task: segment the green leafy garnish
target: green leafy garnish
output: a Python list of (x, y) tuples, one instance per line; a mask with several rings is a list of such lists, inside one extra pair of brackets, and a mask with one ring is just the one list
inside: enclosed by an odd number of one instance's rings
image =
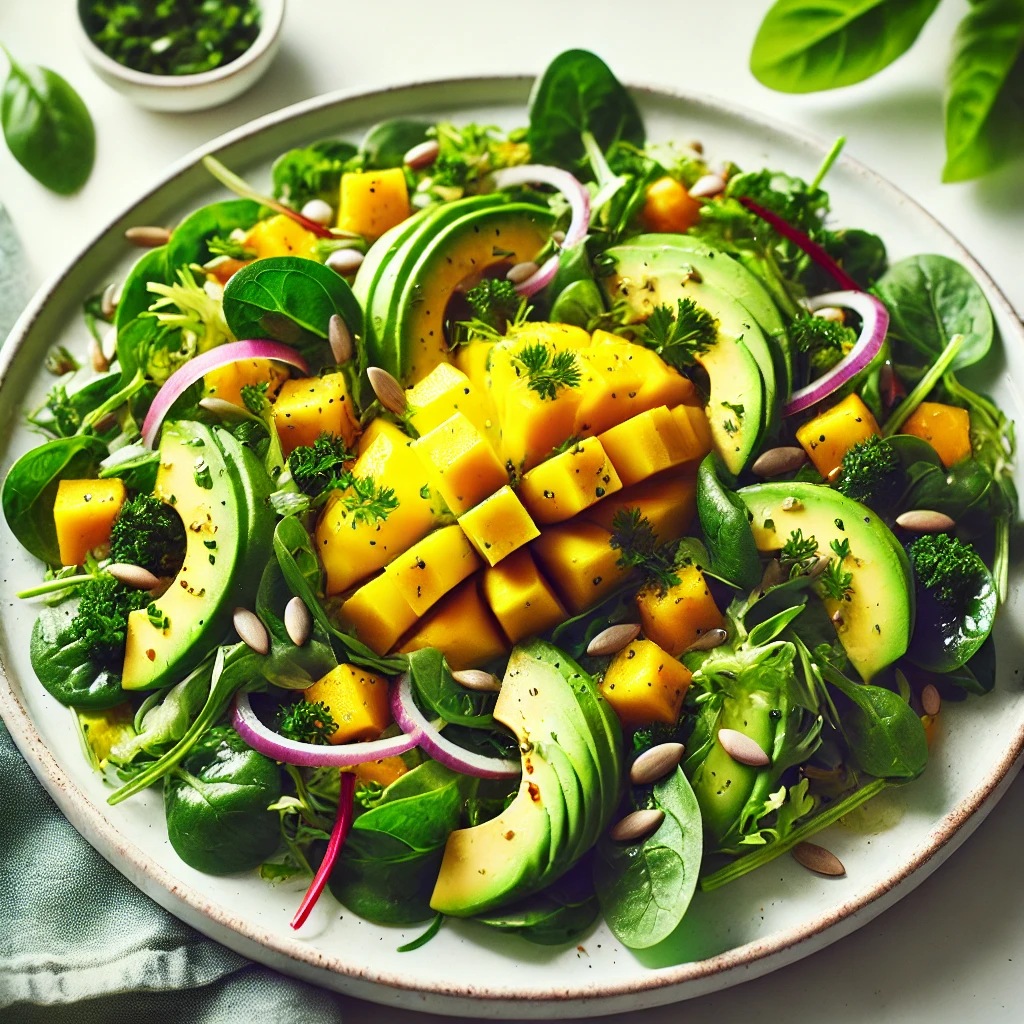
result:
[(513, 323), (526, 300), (517, 293), (513, 283), (503, 278), (485, 278), (477, 285), (469, 290), (465, 297), (477, 320), (500, 332), (504, 331), (509, 323)]
[(277, 731), (284, 737), (298, 742), (326, 744), (338, 728), (329, 709), (323, 702), (313, 702), (300, 700), (289, 706), (280, 710), (277, 723)]
[(582, 377), (574, 352), (566, 350), (556, 352), (544, 344), (536, 343), (525, 346), (516, 353), (513, 358), (526, 376), (529, 389), (534, 391), (546, 400), (555, 400), (559, 388), (567, 387), (574, 388), (579, 387)]
[(934, 534), (919, 536), (909, 547), (908, 554), (918, 581), (948, 607), (961, 608), (965, 601), (977, 588), (978, 579), (977, 558), (973, 547), (947, 534)]
[(268, 398), (269, 382), (265, 381), (254, 384), (246, 384), (241, 387), (240, 394), (245, 408), (254, 415), (262, 416), (269, 407), (270, 403)]
[(790, 537), (782, 547), (779, 558), (780, 563), (791, 579), (807, 572), (817, 560), (817, 540), (812, 536), (805, 539), (800, 529), (791, 532)]
[(304, 494), (315, 496), (332, 489), (348, 487), (349, 475), (345, 469), (346, 464), (354, 460), (356, 454), (348, 449), (343, 438), (333, 436), (327, 432), (322, 432), (311, 445), (296, 447), (288, 457), (288, 466), (295, 483)]
[(110, 540), (110, 553), (112, 561), (140, 566), (159, 576), (174, 576), (183, 562), (186, 539), (185, 529), (180, 516), (164, 502), (150, 494), (139, 494), (125, 501), (112, 526)]
[(620, 509), (615, 515), (612, 522), (612, 536), (609, 542), (612, 548), (621, 551), (617, 564), (622, 569), (638, 569), (646, 582), (654, 584), (664, 590), (681, 582), (675, 571), (675, 545), (670, 543), (662, 544), (649, 521), (638, 508)]
[(844, 600), (852, 591), (853, 576), (851, 572), (845, 571), (837, 560), (833, 559), (829, 563), (818, 579), (819, 584), (824, 596), (836, 600)]
[(242, 241), (231, 237), (213, 236), (207, 240), (207, 247), (211, 255), (215, 257), (220, 256), (241, 261), (250, 260), (256, 258), (257, 254), (255, 250), (246, 247)]
[(362, 478), (347, 473), (346, 480), (349, 490), (341, 498), (342, 507), (351, 515), (354, 523), (372, 524), (378, 520), (382, 522), (400, 505), (393, 488), (376, 485), (371, 475)]
[(658, 305), (651, 313), (638, 332), (637, 340), (652, 349), (664, 359), (666, 363), (679, 369), (694, 365), (697, 356), (708, 350), (715, 341), (718, 325), (717, 320), (707, 311), (688, 298), (680, 298), (675, 312), (667, 305)]

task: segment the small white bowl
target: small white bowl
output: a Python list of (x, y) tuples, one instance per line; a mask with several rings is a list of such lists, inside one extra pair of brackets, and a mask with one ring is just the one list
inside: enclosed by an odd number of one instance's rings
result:
[(80, 45), (89, 63), (98, 76), (137, 105), (152, 110), (168, 112), (182, 112), (202, 110), (226, 103), (251, 87), (268, 69), (277, 52), (285, 11), (285, 0), (258, 0), (261, 13), (261, 29), (253, 44), (239, 57), (227, 64), (210, 71), (192, 75), (174, 76), (143, 73), (124, 66), (111, 58), (92, 42), (86, 30), (82, 16), (82, 4), (78, 3), (76, 22)]

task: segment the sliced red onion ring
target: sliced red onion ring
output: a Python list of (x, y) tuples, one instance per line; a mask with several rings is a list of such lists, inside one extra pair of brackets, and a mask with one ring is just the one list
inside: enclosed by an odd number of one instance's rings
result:
[[(247, 693), (240, 693), (236, 698), (232, 715), (232, 725), (246, 743), (254, 749), (277, 761), (304, 767), (351, 767), (364, 763), (402, 754), (417, 746), (419, 739), (417, 735), (407, 733), (386, 739), (337, 745), (326, 745), (303, 743), (285, 738), (265, 725), (254, 712)], [(432, 729), (424, 718), (425, 725)]]
[(249, 359), (270, 359), (285, 363), (296, 368), (302, 373), (308, 373), (308, 365), (295, 349), (282, 343), (266, 340), (245, 340), (218, 346), (192, 359), (172, 374), (159, 390), (152, 403), (143, 422), (142, 441), (148, 447), (154, 447), (161, 423), (176, 400), (193, 384), (199, 380), (207, 373), (234, 362)]
[(816, 404), (834, 392), (868, 365), (882, 348), (889, 324), (889, 313), (882, 302), (866, 292), (858, 290), (827, 293), (807, 300), (807, 308), (812, 311), (825, 307), (837, 307), (850, 309), (859, 314), (862, 320), (861, 334), (848, 354), (833, 367), (807, 386), (794, 392), (783, 409), (783, 416), (794, 415)]
[[(572, 216), (562, 247), (568, 248), (582, 241), (587, 233), (590, 217), (590, 197), (586, 188), (569, 172), (549, 165), (522, 165), (495, 171), (492, 178), (496, 188), (500, 189), (529, 184), (544, 184), (552, 186), (564, 195), (570, 204)], [(557, 254), (548, 259), (534, 274), (516, 286), (516, 292), (526, 297), (532, 296), (548, 285), (553, 278), (558, 266)]]
[(408, 734), (417, 736), (419, 746), (433, 759), (457, 772), (482, 778), (501, 779), (521, 776), (521, 766), (520, 762), (473, 753), (444, 738), (435, 725), (430, 723), (416, 705), (413, 698), (411, 677), (408, 673), (402, 676), (397, 686), (393, 687), (391, 694), (391, 711), (396, 722)]

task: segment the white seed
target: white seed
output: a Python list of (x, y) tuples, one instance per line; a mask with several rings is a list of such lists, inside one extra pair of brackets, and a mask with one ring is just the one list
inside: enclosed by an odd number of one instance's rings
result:
[(103, 353), (102, 345), (97, 341), (95, 337), (91, 337), (89, 341), (88, 350), (90, 362), (93, 370), (98, 373), (105, 373), (109, 368), (109, 361)]
[(703, 154), (704, 150), (704, 144), (699, 140), (691, 140), (687, 145), (689, 149), (699, 154)]
[(669, 774), (676, 768), (684, 752), (683, 744), (675, 742), (666, 742), (655, 746), (639, 755), (633, 763), (630, 772), (630, 781), (635, 785), (645, 785), (653, 783)]
[(101, 299), (101, 311), (103, 315), (107, 320), (111, 320), (115, 316), (116, 309), (121, 297), (121, 284), (117, 282), (111, 282), (103, 291)]
[(831, 556), (821, 555), (809, 570), (807, 575), (812, 579), (816, 579), (825, 572), (831, 562)]
[(252, 649), (262, 655), (266, 655), (270, 649), (269, 636), (265, 627), (256, 614), (248, 609), (239, 607), (234, 610), (233, 625), (240, 639)]
[(713, 628), (708, 630), (687, 647), (685, 653), (709, 650), (713, 649), (725, 643), (727, 636), (726, 630), (722, 628)]
[(831, 877), (839, 877), (845, 875), (845, 869), (841, 861), (833, 854), (825, 848), (809, 842), (801, 842), (795, 846), (791, 852), (793, 857), (799, 864), (807, 869), (819, 874)]
[(781, 446), (767, 450), (756, 459), (751, 468), (756, 475), (767, 478), (778, 476), (796, 470), (806, 462), (807, 458), (805, 450), (800, 447)]
[(301, 210), (301, 215), (311, 221), (320, 225), (325, 226), (331, 223), (334, 218), (334, 211), (331, 205), (322, 199), (314, 198), (305, 203)]
[(143, 567), (124, 563), (114, 563), (106, 567), (106, 571), (117, 580), (127, 586), (140, 590), (152, 590), (159, 586), (161, 582), (160, 578)]
[(726, 187), (726, 183), (723, 177), (717, 174), (706, 174), (698, 179), (690, 189), (688, 194), (693, 198), (708, 198), (721, 194)]
[(199, 400), (199, 406), (207, 411), (220, 418), (240, 419), (245, 417), (245, 410), (239, 406), (226, 400), (213, 397), (206, 397)]
[(831, 621), (837, 628), (843, 626), (845, 622), (844, 618), (840, 609), (838, 609), (831, 614)]
[(785, 511), (797, 511), (803, 508), (803, 503), (795, 497), (791, 496), (787, 496), (781, 503), (781, 508)]
[(404, 416), (407, 406), (405, 394), (400, 384), (390, 373), (380, 367), (370, 366), (366, 371), (371, 386), (378, 400), (383, 407), (397, 416)]
[(515, 284), (520, 284), (524, 282), (536, 273), (539, 268), (535, 262), (531, 261), (525, 261), (514, 265), (508, 271), (506, 275), (507, 280)]
[(602, 631), (591, 640), (587, 648), (587, 654), (596, 657), (612, 655), (620, 651), (630, 644), (639, 635), (641, 628), (640, 623), (624, 623), (611, 626)]
[(306, 603), (299, 596), (294, 596), (285, 606), (283, 618), (286, 632), (294, 644), (298, 647), (304, 646), (310, 638), (312, 627), (312, 616)]
[(845, 312), (839, 307), (821, 307), (813, 311), (812, 315), (829, 321), (841, 323), (845, 323)]
[(116, 354), (117, 336), (117, 330), (115, 326), (111, 326), (105, 333), (102, 340), (101, 349), (108, 361), (113, 361)]
[(642, 841), (655, 832), (659, 828), (665, 817), (664, 811), (657, 809), (641, 809), (627, 815), (615, 824), (611, 829), (609, 835), (613, 841), (625, 843), (633, 843)]
[(418, 144), (407, 151), (403, 159), (404, 164), (414, 170), (421, 169), (434, 163), (439, 153), (439, 143), (435, 138)]
[(921, 696), (921, 701), (922, 707), (925, 713), (930, 716), (937, 715), (941, 709), (941, 697), (938, 690), (934, 685), (929, 683), (922, 689)]
[(342, 276), (350, 276), (356, 272), (364, 261), (364, 254), (353, 248), (341, 248), (334, 251), (326, 258), (325, 265)]
[(482, 670), (471, 669), (452, 672), (452, 678), (462, 686), (468, 689), (485, 692), (498, 692), (501, 688), (501, 682), (495, 675)]
[(723, 728), (718, 731), (717, 737), (724, 751), (736, 762), (753, 767), (763, 767), (770, 764), (770, 759), (767, 754), (755, 740), (736, 730)]
[(557, 230), (552, 233), (551, 239), (558, 245), (562, 245), (564, 242), (567, 234), (561, 230)]
[(167, 244), (171, 237), (171, 233), (167, 228), (155, 226), (137, 226), (126, 229), (125, 235), (127, 241), (141, 248), (155, 248)]
[(896, 518), (895, 524), (908, 531), (919, 533), (936, 533), (948, 531), (955, 526), (955, 521), (945, 513), (929, 510), (914, 510), (903, 513)]
[(328, 339), (336, 365), (342, 365), (350, 361), (353, 355), (354, 347), (351, 335), (347, 326), (341, 316), (333, 313), (329, 321), (329, 332)]
[(837, 466), (830, 470), (826, 476), (826, 480), (830, 484), (836, 483), (842, 475), (842, 466)]

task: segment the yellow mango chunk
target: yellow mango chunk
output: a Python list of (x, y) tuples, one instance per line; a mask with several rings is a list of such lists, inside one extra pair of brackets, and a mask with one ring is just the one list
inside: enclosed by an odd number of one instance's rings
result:
[(575, 444), (569, 449), (535, 467), (523, 476), (518, 493), (527, 510), (536, 522), (547, 524), (564, 521), (596, 503), (606, 496), (620, 490), (622, 485), (598, 438), (587, 438)]
[(637, 595), (636, 600), (644, 635), (674, 656), (680, 655), (710, 629), (724, 628), (725, 623), (700, 570), (691, 565), (678, 568), (675, 572), (681, 582), (666, 589), (651, 586), (643, 588)]
[(351, 770), (359, 782), (365, 783), (373, 783), (385, 788), (394, 782), (408, 771), (408, 767), (399, 755), (373, 761), (363, 762), (354, 766)]
[(74, 566), (84, 564), (88, 552), (109, 542), (112, 526), (126, 498), (126, 491), (123, 480), (112, 478), (101, 480), (76, 480), (64, 479), (59, 482), (53, 511), (60, 557), (63, 565)]
[(624, 486), (632, 485), (695, 457), (666, 406), (661, 406), (639, 414), (601, 434), (599, 438)]
[(614, 656), (599, 687), (601, 693), (615, 711), (624, 726), (638, 729), (655, 721), (672, 726), (678, 721), (684, 699), (691, 680), (691, 674), (688, 669), (650, 639), (637, 639)]
[(483, 589), (486, 600), (512, 645), (525, 638), (542, 634), (569, 617), (554, 591), (539, 571), (533, 558), (528, 550), (520, 550), (502, 561), (500, 565), (485, 570), (483, 577)]
[(391, 722), (388, 695), (389, 686), (387, 678), (346, 662), (338, 666), (303, 692), (307, 702), (323, 702), (338, 727), (329, 737), (329, 743), (337, 744), (376, 739)]
[(905, 422), (900, 432), (921, 438), (933, 447), (947, 468), (955, 463), (972, 456), (970, 433), (970, 416), (966, 409), (935, 402), (922, 402)]
[(648, 186), (645, 195), (645, 201), (641, 213), (641, 217), (646, 227), (653, 232), (685, 233), (700, 220), (700, 202), (690, 196), (684, 185), (669, 176), (663, 176)]
[(311, 445), (324, 430), (335, 437), (342, 437), (348, 447), (353, 447), (359, 432), (358, 416), (349, 395), (344, 374), (335, 373), (315, 378), (302, 378), (285, 381), (273, 405), (274, 419), (286, 457), (297, 447)]
[(481, 433), (463, 413), (458, 412), (417, 440), (413, 447), (434, 485), (452, 511), (457, 515), (461, 515), (508, 482), (508, 475), (491, 446)]
[(421, 436), (437, 427), (457, 412), (461, 412), (485, 436), (492, 424), (476, 385), (461, 370), (449, 363), (439, 363), (428, 375), (406, 391), (410, 422)]
[(475, 339), (459, 346), (451, 353), (452, 362), (472, 383), (480, 394), (490, 391), (490, 385), (488, 373), (488, 365), (491, 351), (496, 343), (492, 341), (481, 339)]
[(611, 533), (593, 523), (572, 522), (551, 527), (543, 532), (533, 543), (531, 551), (549, 579), (553, 581), (569, 611), (575, 615), (597, 603), (626, 581), (628, 573), (617, 565), (620, 552), (610, 546)]
[(254, 252), (257, 259), (285, 256), (293, 256), (314, 259), (318, 248), (318, 237), (286, 215), (279, 214), (258, 222), (247, 232), (243, 245)]
[(595, 505), (583, 514), (583, 518), (610, 531), (617, 512), (635, 507), (647, 519), (661, 543), (685, 537), (696, 515), (696, 476), (694, 472), (674, 470), (623, 489)]
[(358, 439), (358, 454), (362, 455), (376, 439), (380, 434), (390, 432), (395, 433), (409, 440), (395, 423), (383, 416), (377, 416), (366, 425)]
[(465, 581), (439, 602), (403, 641), (399, 650), (406, 653), (428, 647), (437, 648), (444, 653), (451, 668), (456, 671), (480, 666), (504, 654), (510, 647), (481, 594), (478, 575)]
[(857, 443), (873, 435), (880, 435), (879, 427), (872, 413), (857, 394), (851, 394), (834, 406), (822, 412), (797, 430), (796, 437), (805, 450), (817, 470), (824, 477), (841, 466), (843, 455)]
[(342, 624), (353, 629), (357, 638), (378, 655), (385, 655), (403, 634), (414, 625), (419, 616), (409, 605), (391, 576), (383, 573), (360, 586), (342, 605), (338, 614)]
[(391, 578), (396, 588), (417, 616), (422, 616), (442, 597), (481, 566), (481, 562), (459, 525), (451, 525), (435, 531), (413, 545), (386, 567), (385, 574)]
[(403, 168), (392, 168), (387, 170), (347, 173), (342, 175), (340, 186), (340, 199), (337, 228), (374, 240), (410, 216), (410, 207), (406, 180)]
[(280, 364), (268, 359), (238, 360), (204, 375), (204, 397), (213, 397), (244, 407), (241, 391), (242, 386), (268, 384), (267, 397), (273, 400), (283, 383), (289, 376), (287, 369)]
[(538, 536), (540, 532), (515, 492), (507, 484), (461, 516), (457, 522), (477, 551), (492, 567), (507, 556)]
[(701, 406), (690, 403), (683, 403), (669, 410), (686, 443), (695, 454), (691, 458), (699, 463), (713, 448), (710, 425), (704, 410)]

